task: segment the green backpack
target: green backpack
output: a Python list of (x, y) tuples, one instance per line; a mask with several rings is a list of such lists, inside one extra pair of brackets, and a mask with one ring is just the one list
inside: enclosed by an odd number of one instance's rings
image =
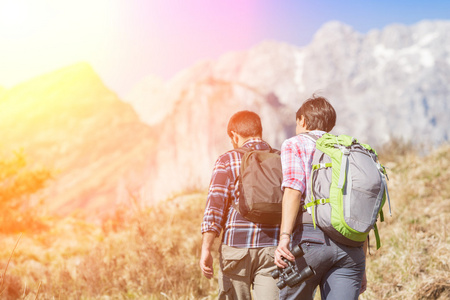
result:
[(369, 145), (360, 143), (353, 137), (346, 135), (337, 136), (327, 133), (319, 138), (312, 134), (307, 133), (302, 135), (316, 142), (316, 150), (313, 158), (310, 182), (308, 184), (304, 207), (312, 216), (314, 227), (319, 226), (329, 237), (338, 242), (350, 246), (361, 246), (368, 237), (369, 233), (373, 228), (376, 239), (377, 249), (381, 246), (378, 230), (376, 224), (379, 215), (381, 221), (385, 221), (382, 209), (387, 197), (389, 205), (389, 210), (391, 214), (390, 201), (387, 186), (387, 176), (385, 168), (378, 161), (378, 154)]

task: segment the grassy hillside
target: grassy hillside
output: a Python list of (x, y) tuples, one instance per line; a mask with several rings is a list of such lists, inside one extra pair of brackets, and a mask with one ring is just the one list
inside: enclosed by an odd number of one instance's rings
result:
[[(0, 299), (35, 299), (38, 292), (39, 299), (215, 299), (217, 294), (217, 277), (210, 281), (202, 277), (198, 265), (201, 241), (200, 226), (206, 196), (205, 192), (192, 192), (174, 197), (151, 208), (141, 208), (135, 201), (131, 201), (114, 215), (100, 224), (90, 224), (74, 217), (62, 219), (48, 219), (49, 230), (35, 234), (27, 233), (22, 236), (11, 258), (1, 289)], [(450, 146), (443, 146), (426, 157), (422, 157), (406, 151), (398, 155), (384, 155), (390, 178), (389, 184), (393, 216), (389, 217), (387, 206), (385, 210), (386, 221), (379, 226), (383, 246), (378, 252), (373, 244), (368, 261), (368, 289), (360, 299), (448, 299), (450, 295), (450, 238), (448, 234), (450, 219)], [(6, 236), (1, 236), (0, 267), (3, 273), (19, 236)], [(217, 252), (215, 259), (217, 270)]]
[(11, 152), (22, 149), (29, 161), (38, 166), (43, 166), (53, 171), (53, 178), (48, 184), (46, 191), (47, 207), (51, 212), (66, 215), (77, 209), (84, 209), (92, 215), (113, 211), (116, 203), (126, 196), (126, 190), (134, 191), (141, 187), (152, 166), (155, 146), (155, 140), (151, 128), (142, 123), (132, 107), (119, 99), (117, 95), (106, 87), (91, 67), (85, 63), (80, 63), (38, 77), (5, 91), (0, 90), (0, 131), (2, 135), (0, 142), (0, 156), (8, 156)]
[(379, 227), (383, 245), (379, 251), (373, 251), (368, 260), (368, 290), (362, 299), (450, 299), (450, 237), (448, 232), (450, 219), (450, 146), (446, 145), (438, 149), (426, 157), (422, 158), (413, 153), (402, 153), (403, 155), (394, 156), (388, 163), (390, 179), (389, 184), (393, 216), (386, 218), (386, 222)]

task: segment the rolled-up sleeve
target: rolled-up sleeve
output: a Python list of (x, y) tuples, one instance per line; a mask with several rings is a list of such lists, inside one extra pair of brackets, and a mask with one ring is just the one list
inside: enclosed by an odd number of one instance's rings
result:
[(203, 220), (201, 226), (201, 232), (215, 232), (217, 236), (221, 233), (227, 217), (228, 207), (229, 192), (228, 188), (230, 184), (229, 169), (229, 164), (222, 162), (220, 158), (216, 162), (214, 167), (209, 189)]
[(293, 139), (289, 139), (284, 141), (281, 148), (281, 157), (283, 176), (282, 189), (289, 188), (300, 191), (303, 195), (306, 189), (306, 175), (304, 167), (304, 163), (300, 157), (298, 148), (296, 143), (293, 143)]

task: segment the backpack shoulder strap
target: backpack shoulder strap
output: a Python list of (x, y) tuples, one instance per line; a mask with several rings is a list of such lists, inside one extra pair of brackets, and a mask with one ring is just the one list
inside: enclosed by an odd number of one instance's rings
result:
[(253, 147), (250, 148), (246, 147), (241, 147), (233, 149), (233, 150), (245, 155), (247, 153), (253, 151), (269, 152), (272, 153), (279, 154), (281, 153), (280, 150), (272, 148), (269, 144), (265, 143), (268, 145), (269, 149), (257, 149)]
[(307, 133), (301, 133), (301, 135), (306, 137), (315, 143), (318, 139), (319, 138), (315, 135), (309, 132), (305, 132)]
[(270, 153), (274, 153), (280, 155), (281, 155), (281, 151), (277, 149), (271, 148), (270, 149)]

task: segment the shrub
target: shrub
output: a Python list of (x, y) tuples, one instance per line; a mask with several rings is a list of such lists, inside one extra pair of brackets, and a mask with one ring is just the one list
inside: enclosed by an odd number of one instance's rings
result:
[(32, 196), (45, 187), (45, 183), (52, 177), (50, 171), (44, 168), (34, 169), (29, 168), (23, 152), (15, 152), (13, 158), (0, 161), (0, 225), (0, 233), (15, 233), (27, 231), (38, 231), (46, 228), (45, 224), (41, 221), (37, 208), (41, 203), (39, 200), (38, 203), (31, 203)]

